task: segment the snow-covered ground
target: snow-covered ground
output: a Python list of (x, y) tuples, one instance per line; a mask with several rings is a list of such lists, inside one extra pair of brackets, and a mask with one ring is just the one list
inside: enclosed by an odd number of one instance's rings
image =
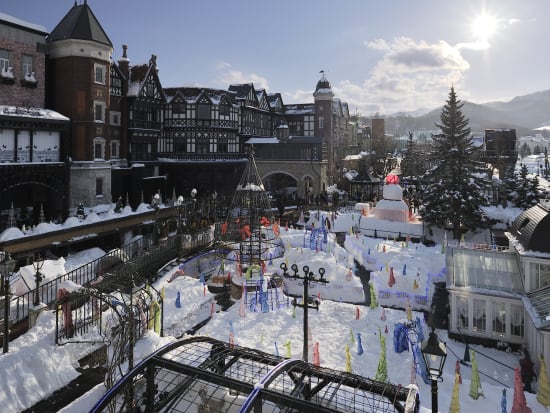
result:
[[(310, 291), (321, 298), (320, 310), (308, 312), (312, 340), (319, 343), (321, 365), (343, 371), (346, 364), (346, 346), (350, 347), (353, 373), (375, 377), (381, 353), (381, 336), (385, 337), (389, 382), (405, 385), (415, 382), (419, 386), (422, 413), (431, 411), (430, 385), (425, 383), (420, 376), (412, 374), (413, 352), (393, 352), (393, 333), (396, 323), (407, 321), (407, 311), (366, 307), (361, 283), (354, 273), (353, 259), (374, 270), (372, 277), (377, 291), (388, 290), (389, 269), (394, 268), (395, 289), (410, 297), (426, 292), (435, 277), (441, 276), (443, 255), (441, 244), (446, 236), (440, 231), (434, 231), (432, 238), (437, 244), (432, 247), (356, 236), (350, 233), (360, 214), (328, 214), (320, 211), (318, 219), (311, 213), (316, 228), (327, 217), (332, 220), (332, 230), (349, 234), (344, 248), (339, 247), (331, 234), (326, 244), (311, 249), (305, 231), (292, 229), (280, 231), (288, 252), (284, 259), (273, 260), (268, 271), (281, 273), (280, 264), (286, 259), (289, 268), (295, 262), (300, 269), (306, 264), (317, 274), (320, 267), (325, 268), (330, 283)], [(215, 311), (211, 321), (196, 333), (227, 341), (232, 327), (236, 344), (285, 356), (288, 348), (291, 357), (302, 358), (303, 321), (301, 308), (283, 307), (270, 312), (253, 311), (247, 306), (243, 317), (240, 302), (223, 313), (213, 302), (213, 297), (196, 278), (175, 275), (176, 267), (157, 281), (155, 288), (165, 290), (164, 320), (165, 338), (149, 330), (135, 346), (135, 362), (173, 340), (189, 328)], [(68, 383), (77, 376), (78, 359), (98, 348), (98, 344), (77, 343), (55, 346), (55, 313), (43, 312), (38, 319), (37, 325), (10, 343), (9, 353), (0, 356), (0, 371), (5, 372), (0, 399), (1, 411), (16, 412), (26, 409)], [(501, 411), (503, 390), (507, 390), (506, 411), (511, 412), (514, 393), (514, 368), (518, 367), (520, 355), (472, 345), (480, 371), (483, 396), (475, 400), (469, 396), (471, 368), (460, 364), (462, 383), (459, 390), (461, 411)], [(439, 387), (439, 411), (449, 411), (455, 375), (456, 362), (464, 356), (465, 346), (448, 338), (445, 331), (437, 330), (438, 337), (447, 343), (448, 357)], [(77, 255), (45, 263), (42, 270), (47, 279), (97, 258), (98, 251), (94, 249)], [(0, 235), (0, 241), (80, 224), (76, 218), (70, 218), (63, 224), (44, 223), (31, 229), (9, 229)], [(88, 411), (107, 389), (101, 384), (61, 411), (66, 413)], [(522, 210), (498, 207), (485, 210), (488, 214), (507, 223), (512, 222)], [(533, 413), (542, 413), (548, 410), (536, 400), (536, 394), (525, 393), (526, 400)], [(109, 207), (88, 212), (87, 222), (105, 218), (112, 213)], [(34, 267), (22, 268), (21, 276), (32, 289)], [(477, 233), (468, 238), (469, 242), (488, 242), (486, 233)], [(414, 312), (408, 316), (420, 320), (425, 335), (429, 330), (423, 321), (423, 314)], [(290, 292), (300, 294), (298, 286), (287, 285)], [(358, 353), (358, 334), (361, 338), (363, 353)], [(175, 305), (178, 293), (182, 304), (181, 309)], [(128, 207), (121, 214), (132, 214)], [(146, 205), (142, 204), (137, 212), (142, 212)], [(548, 185), (546, 180), (541, 179), (541, 184)]]
[[(331, 300), (322, 295), (319, 310), (308, 312), (312, 343), (319, 342), (320, 365), (344, 371), (346, 364), (346, 345), (351, 351), (352, 371), (371, 378), (375, 376), (381, 353), (381, 335), (386, 339), (388, 379), (393, 384), (407, 385), (415, 381), (420, 390), (421, 412), (431, 412), (430, 384), (425, 384), (420, 375), (412, 375), (413, 352), (409, 351), (397, 353), (393, 349), (393, 333), (396, 323), (407, 321), (407, 312), (399, 310), (354, 304), (351, 296), (358, 281), (353, 272), (351, 254), (336, 245), (331, 235), (324, 250), (313, 250), (303, 246), (304, 230), (289, 230), (280, 232), (286, 246), (290, 245), (287, 257), (289, 266), (295, 263), (300, 267), (306, 263), (316, 271), (321, 264), (333, 278), (329, 284), (338, 290), (338, 298)], [(67, 344), (59, 347), (54, 344), (55, 316), (51, 311), (40, 314), (37, 325), (24, 335), (10, 343), (10, 353), (0, 356), (0, 369), (5, 372), (4, 391), (0, 392), (0, 403), (4, 411), (17, 412), (29, 407), (39, 400), (45, 398), (77, 376), (77, 360), (98, 346), (90, 344)], [(247, 306), (243, 317), (242, 305), (238, 302), (226, 312), (216, 311), (211, 321), (198, 331), (198, 335), (206, 335), (225, 341), (229, 340), (229, 331), (233, 329), (235, 344), (285, 356), (288, 350), (293, 358), (302, 358), (303, 321), (301, 309), (290, 306), (264, 312), (252, 310)], [(155, 288), (165, 288), (165, 338), (150, 331), (136, 345), (135, 362), (171, 341), (202, 317), (210, 316), (213, 296), (205, 290), (199, 279), (183, 276), (174, 276), (177, 266), (157, 281)], [(507, 388), (507, 411), (511, 411), (514, 392), (514, 368), (518, 366), (519, 355), (479, 346), (471, 346), (475, 351), (480, 373), (483, 396), (475, 400), (469, 396), (471, 367), (460, 365), (462, 381), (459, 391), (461, 411), (501, 411), (502, 389)], [(439, 411), (448, 411), (454, 382), (456, 362), (464, 356), (465, 346), (448, 338), (445, 331), (437, 330), (438, 337), (447, 343), (448, 357), (439, 387)], [(61, 411), (65, 412), (80, 412), (89, 410), (106, 390), (102, 384)], [(438, 268), (441, 257), (441, 245), (414, 251), (419, 262), (432, 262), (434, 270)], [(399, 272), (410, 257), (398, 249), (388, 248), (384, 254)], [(534, 413), (546, 412), (545, 408), (537, 402), (535, 394), (526, 393), (527, 403)], [(412, 311), (412, 319), (424, 320), (423, 314)], [(174, 303), (179, 292), (182, 305), (180, 309)], [(361, 338), (363, 353), (358, 353), (358, 334)], [(416, 293), (404, 284), (401, 288), (411, 294)], [(427, 335), (428, 327), (421, 321), (423, 332)], [(411, 278), (416, 269), (409, 263)], [(278, 268), (278, 262), (273, 261), (271, 270)]]

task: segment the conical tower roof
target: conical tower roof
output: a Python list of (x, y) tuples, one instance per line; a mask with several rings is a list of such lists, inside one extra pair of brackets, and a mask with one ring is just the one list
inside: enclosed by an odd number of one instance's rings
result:
[(112, 43), (88, 5), (86, 1), (81, 5), (75, 4), (62, 20), (60, 21), (47, 38), (47, 42), (51, 42), (68, 39), (86, 40), (101, 43), (106, 45), (112, 47)]
[(284, 246), (279, 236), (278, 225), (273, 214), (268, 195), (257, 170), (252, 152), (249, 156), (249, 161), (238, 184), (225, 221), (217, 225), (216, 236), (218, 243), (218, 251), (228, 259), (238, 261), (242, 264), (260, 264), (260, 262), (279, 257), (284, 254)]

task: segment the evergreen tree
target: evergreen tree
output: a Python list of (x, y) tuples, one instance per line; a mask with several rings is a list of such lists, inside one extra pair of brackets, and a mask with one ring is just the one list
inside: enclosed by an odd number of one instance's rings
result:
[(542, 194), (539, 188), (539, 183), (537, 175), (530, 175), (526, 164), (522, 164), (518, 173), (515, 173), (513, 177), (505, 181), (505, 187), (507, 188), (508, 196), (508, 200), (516, 207), (524, 209), (527, 209), (537, 204), (541, 198)]
[(479, 160), (479, 149), (474, 146), (468, 123), (461, 110), (463, 105), (452, 87), (447, 100), (440, 115), (441, 123), (435, 125), (441, 130), (440, 134), (433, 136), (432, 151), (430, 162), (432, 167), (425, 176), (424, 185), (420, 207), (420, 212), (427, 223), (443, 228), (450, 225), (452, 229), (454, 239), (460, 239), (463, 230), (473, 230), (486, 227), (489, 222), (487, 218), (483, 213), (481, 207), (487, 204), (481, 176), (487, 171), (484, 166)]
[(421, 151), (420, 151), (416, 142), (413, 138), (413, 133), (409, 131), (409, 137), (408, 137), (406, 150), (400, 164), (402, 180), (408, 184), (407, 195), (410, 201), (414, 198), (416, 198), (416, 194), (420, 187), (420, 178), (425, 172), (424, 162), (423, 159), (424, 157)]
[(417, 176), (421, 174), (420, 167), (420, 154), (417, 148), (416, 143), (413, 138), (413, 133), (409, 131), (406, 149), (400, 165), (401, 170), (403, 178), (412, 178)]

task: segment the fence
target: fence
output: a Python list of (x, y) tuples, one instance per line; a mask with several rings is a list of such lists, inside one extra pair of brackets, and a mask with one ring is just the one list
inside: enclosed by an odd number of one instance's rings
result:
[[(148, 238), (142, 238), (122, 246), (118, 249), (111, 251), (99, 258), (39, 286), (39, 297), (41, 302), (47, 304), (49, 308), (54, 309), (58, 290), (71, 283), (84, 286), (108, 273), (112, 275), (112, 281), (116, 282), (128, 278), (129, 274), (137, 272), (140, 277), (155, 278), (157, 269), (180, 254), (185, 255), (194, 250), (206, 247), (213, 242), (214, 229), (211, 227), (192, 234), (175, 234), (163, 240), (158, 241)], [(11, 299), (10, 308), (10, 313), (12, 324), (16, 324), (24, 320), (29, 314), (29, 309), (33, 305), (34, 289)]]

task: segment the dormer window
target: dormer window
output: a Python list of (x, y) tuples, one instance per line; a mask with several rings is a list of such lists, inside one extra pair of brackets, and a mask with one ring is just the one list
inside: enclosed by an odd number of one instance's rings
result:
[(524, 220), (518, 228), (517, 232), (519, 233), (517, 234), (521, 234), (521, 231), (528, 225), (530, 221), (529, 218), (525, 218)]

